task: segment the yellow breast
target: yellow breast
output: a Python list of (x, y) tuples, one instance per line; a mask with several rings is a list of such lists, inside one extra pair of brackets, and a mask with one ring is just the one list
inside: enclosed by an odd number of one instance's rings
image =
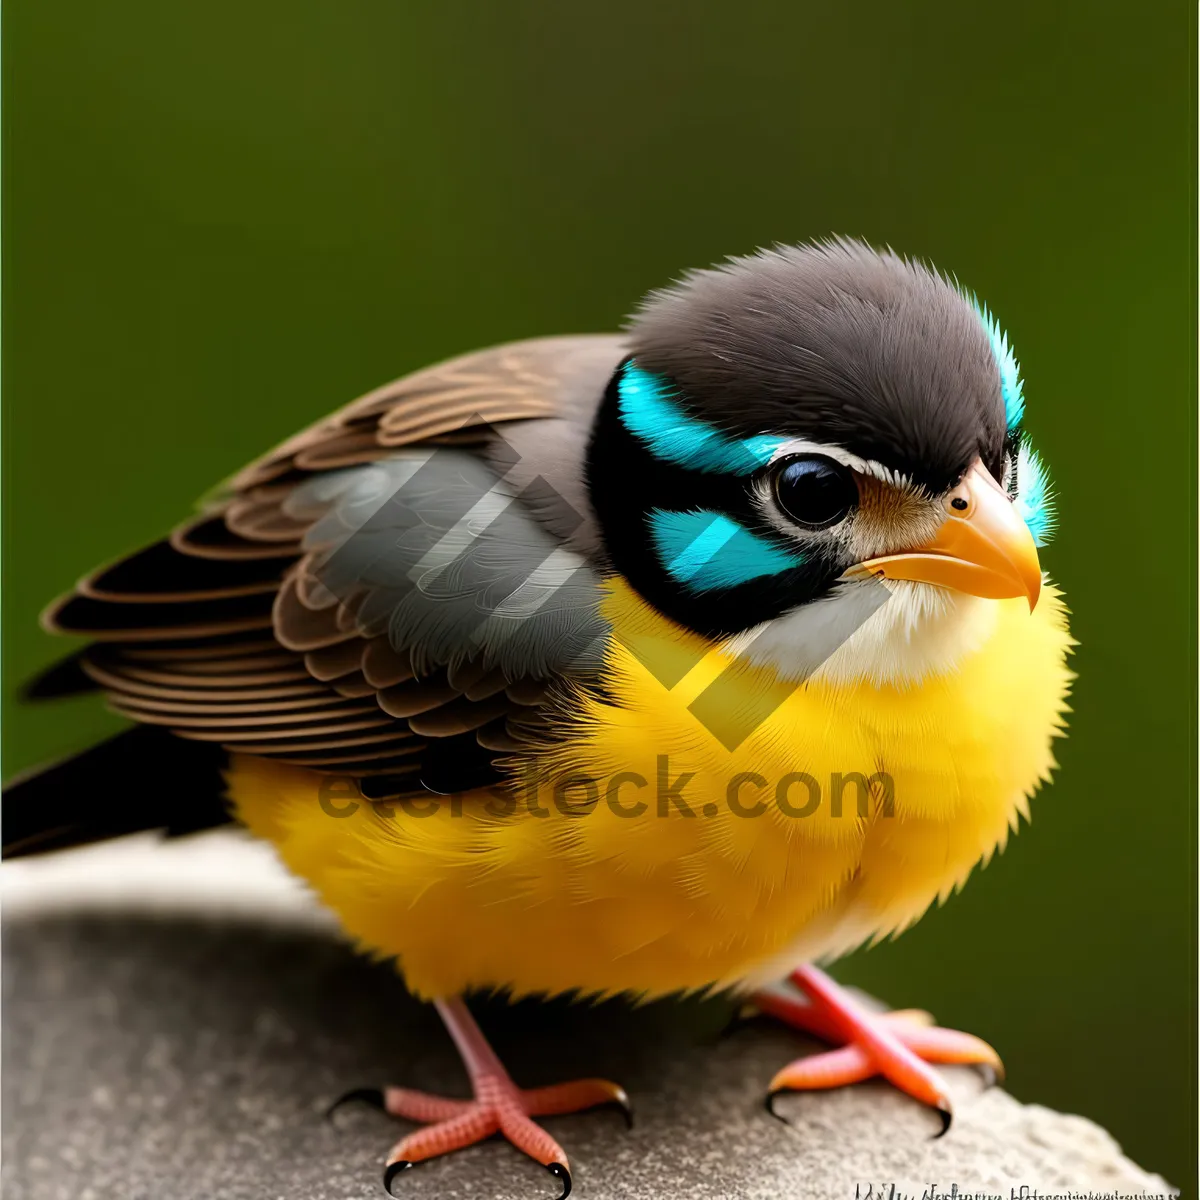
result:
[(1065, 611), (1057, 591), (1047, 587), (1033, 616), (1021, 600), (998, 602), (992, 635), (952, 673), (905, 686), (783, 682), (768, 669), (749, 666), (661, 619), (623, 586), (613, 587), (606, 614), (614, 625), (603, 695), (580, 695), (549, 741), (506, 789), (385, 806), (369, 805), (313, 772), (246, 757), (233, 760), (229, 795), (242, 821), (275, 844), (286, 866), (308, 881), (365, 950), (396, 959), (412, 989), (429, 997), (483, 986), (526, 992), (632, 993), (643, 996), (777, 978), (797, 963), (836, 954), (909, 925), (1004, 843), (1031, 793), (1054, 767), (1050, 740), (1060, 731), (1069, 683)]

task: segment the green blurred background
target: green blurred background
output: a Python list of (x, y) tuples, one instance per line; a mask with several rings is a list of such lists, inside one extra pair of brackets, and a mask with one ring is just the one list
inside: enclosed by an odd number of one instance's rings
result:
[[(214, 482), (297, 428), (386, 379), (458, 351), (531, 334), (613, 328), (642, 291), (729, 253), (841, 231), (928, 257), (978, 291), (1006, 325), (1024, 367), (1031, 429), (1058, 486), (1062, 533), (1043, 558), (1073, 605), (1080, 681), (1059, 779), (1034, 802), (1034, 825), (956, 899), (898, 942), (855, 957), (838, 972), (900, 1006), (924, 1006), (1000, 1047), (1017, 1096), (1095, 1117), (1144, 1165), (1195, 1194), (1195, 410), (1194, 5), (1015, 1), (1003, 5), (857, 3), (478, 3), (10, 0), (4, 10), (4, 652), (7, 689), (65, 649), (36, 630), (37, 610), (87, 568), (164, 532)], [(4, 707), (6, 775), (114, 726), (91, 702), (49, 711)]]

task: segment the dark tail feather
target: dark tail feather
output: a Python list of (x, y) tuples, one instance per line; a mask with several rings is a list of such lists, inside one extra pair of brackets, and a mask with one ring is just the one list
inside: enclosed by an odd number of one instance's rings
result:
[(150, 829), (159, 829), (172, 837), (228, 822), (221, 772), (226, 753), (214, 744), (183, 740), (157, 727), (138, 725), (69, 759), (21, 774), (4, 787), (2, 818), (3, 850), (5, 858), (40, 853)]

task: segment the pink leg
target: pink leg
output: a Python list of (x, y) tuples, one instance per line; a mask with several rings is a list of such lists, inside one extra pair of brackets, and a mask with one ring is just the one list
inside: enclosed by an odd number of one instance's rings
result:
[(536, 1089), (518, 1089), (459, 997), (434, 1002), (466, 1068), (474, 1096), (472, 1100), (455, 1100), (404, 1088), (358, 1089), (340, 1098), (330, 1111), (347, 1101), (357, 1099), (369, 1101), (394, 1116), (419, 1122), (427, 1126), (401, 1139), (389, 1153), (383, 1182), (390, 1195), (393, 1178), (419, 1162), (466, 1147), (498, 1133), (551, 1172), (564, 1186), (559, 1200), (565, 1200), (572, 1188), (568, 1159), (561, 1147), (530, 1117), (571, 1113), (605, 1104), (616, 1104), (631, 1119), (628, 1097), (621, 1087), (603, 1079), (583, 1079)]
[(982, 1065), (1001, 1077), (1003, 1069), (998, 1055), (985, 1041), (965, 1033), (935, 1027), (928, 1013), (910, 1010), (881, 1014), (868, 1011), (824, 972), (807, 965), (792, 973), (790, 980), (808, 996), (807, 1001), (772, 989), (754, 995), (753, 1004), (765, 1013), (827, 1041), (842, 1044), (840, 1049), (795, 1060), (774, 1077), (769, 1085), (768, 1108), (778, 1091), (832, 1088), (882, 1075), (902, 1091), (939, 1111), (943, 1121), (942, 1135), (950, 1128), (951, 1104), (942, 1082), (929, 1063)]

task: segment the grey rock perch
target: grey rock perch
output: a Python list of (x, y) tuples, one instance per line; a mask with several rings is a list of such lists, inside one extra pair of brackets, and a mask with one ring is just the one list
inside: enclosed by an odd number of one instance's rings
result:
[[(7, 1200), (274, 1200), (374, 1200), (382, 1196), (380, 1164), (405, 1127), (366, 1107), (343, 1109), (332, 1124), (322, 1116), (329, 1101), (350, 1087), (388, 1081), (465, 1096), (465, 1077), (433, 1013), (410, 999), (391, 970), (356, 958), (264, 848), (223, 831), (169, 845), (145, 838), (0, 867), (4, 907), (3, 1194)], [(1167, 1183), (1126, 1159), (1110, 1136), (1088, 1120), (1021, 1103), (962, 1069), (948, 1072), (958, 1110), (951, 1134), (934, 1142), (937, 1117), (881, 1084), (784, 1098), (778, 1106), (792, 1124), (772, 1120), (762, 1107), (765, 1082), (787, 1059), (815, 1046), (789, 1031), (757, 1021), (722, 1039), (729, 1004), (711, 1001), (646, 1006), (482, 1005), (475, 1010), (519, 1083), (528, 1085), (599, 1073), (622, 1081), (638, 1110), (632, 1133), (616, 1114), (597, 1111), (547, 1122), (571, 1155), (577, 1195), (585, 1199), (846, 1200), (924, 1194), (1011, 1196), (1013, 1189), (1171, 1194)], [(496, 1140), (407, 1172), (396, 1191), (415, 1200), (529, 1200), (556, 1195), (554, 1181), (508, 1145)]]

